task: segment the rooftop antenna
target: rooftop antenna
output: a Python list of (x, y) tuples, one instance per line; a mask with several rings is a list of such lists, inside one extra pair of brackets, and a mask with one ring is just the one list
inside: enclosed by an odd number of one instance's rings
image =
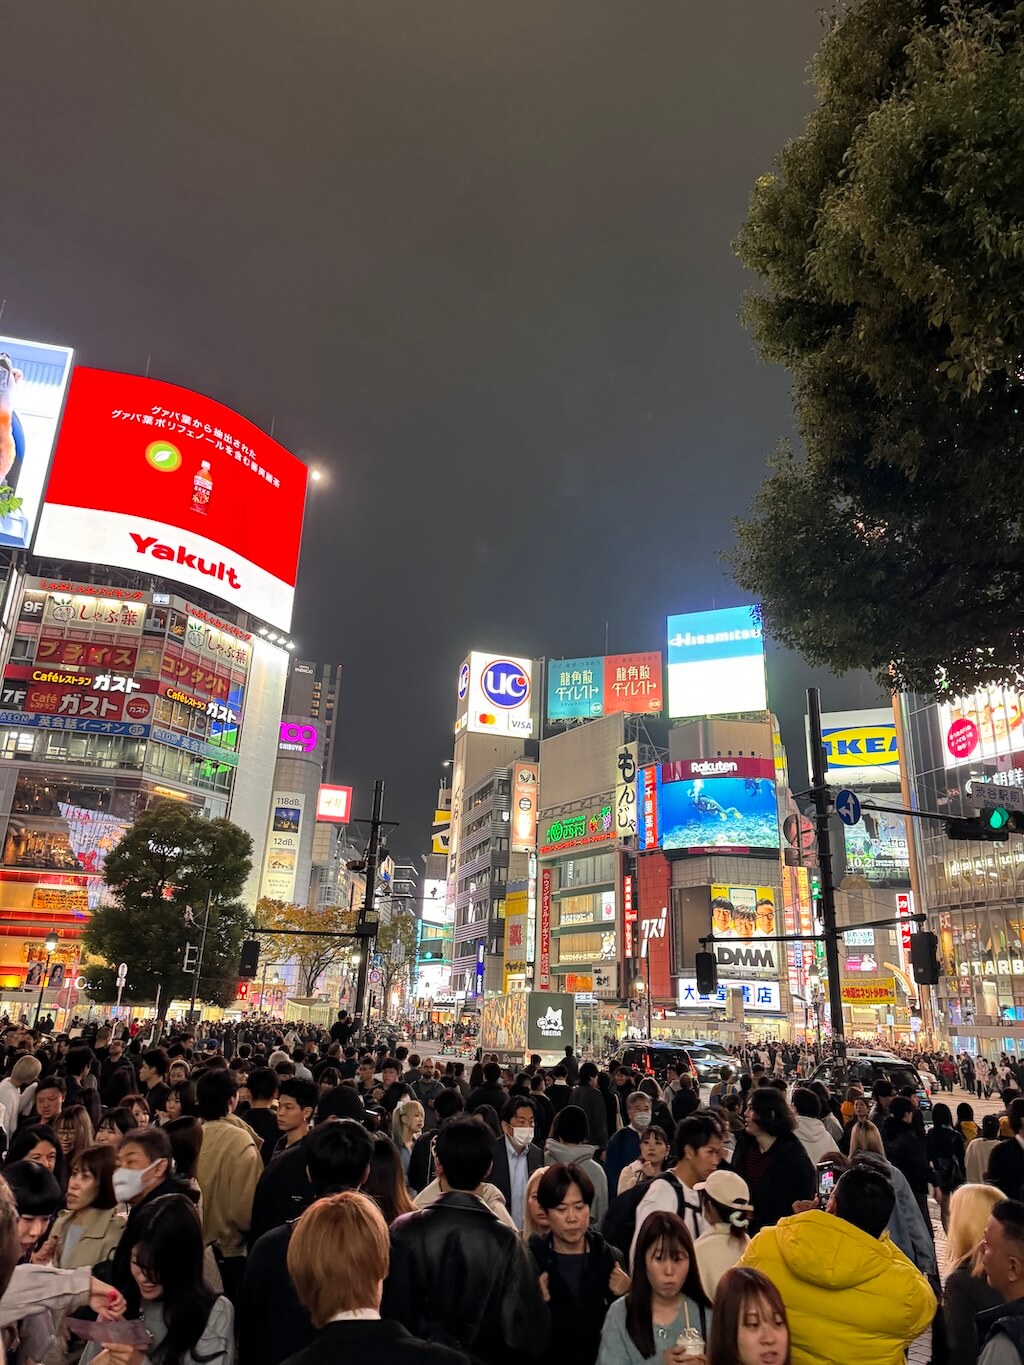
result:
[(606, 617), (605, 628), (605, 655), (608, 656), (609, 638), (609, 625), (608, 620)]
[(276, 416), (272, 414), (270, 430), (270, 435), (273, 439), (275, 428)]
[(151, 353), (147, 354), (147, 358), (145, 370), (145, 377), (148, 378), (150, 373), (151, 359)]
[(0, 303), (0, 318), (2, 318), (4, 312), (6, 307), (6, 299), (3, 299)]

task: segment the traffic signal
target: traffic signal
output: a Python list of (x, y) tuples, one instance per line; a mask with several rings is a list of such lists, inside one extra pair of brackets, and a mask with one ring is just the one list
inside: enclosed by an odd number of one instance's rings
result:
[(714, 954), (707, 952), (696, 953), (695, 960), (696, 978), (698, 993), (704, 995), (712, 995), (717, 993), (718, 987), (717, 964)]
[(420, 959), (426, 961), (434, 961), (441, 960), (443, 956), (443, 952), (439, 946), (423, 944), (420, 951)]
[(255, 940), (247, 940), (242, 943), (238, 974), (241, 979), (253, 979), (257, 973), (260, 950), (260, 943)]
[(195, 972), (197, 964), (199, 950), (197, 945), (186, 944), (184, 950), (183, 970), (187, 975)]
[(910, 934), (910, 952), (912, 969), (915, 982), (921, 985), (937, 985), (939, 980), (939, 967), (937, 954), (938, 944), (937, 936), (930, 932), (919, 932)]
[(243, 981), (238, 984), (236, 992), (236, 998), (240, 1000), (246, 1000), (248, 993), (248, 982)]
[(987, 810), (977, 817), (954, 818), (945, 822), (945, 833), (950, 840), (967, 840), (995, 842), (1008, 842), (1011, 830), (1018, 832), (1024, 831), (1024, 826), (1018, 817), (1001, 807), (995, 807)]

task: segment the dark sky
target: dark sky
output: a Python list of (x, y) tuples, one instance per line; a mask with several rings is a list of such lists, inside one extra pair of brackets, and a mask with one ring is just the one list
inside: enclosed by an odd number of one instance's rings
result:
[[(438, 765), (450, 751), (456, 667), (469, 647), (552, 657), (603, 652), (606, 620), (611, 651), (662, 646), (666, 613), (741, 601), (718, 559), (778, 437), (792, 431), (786, 374), (760, 364), (736, 316), (747, 279), (730, 249), (753, 183), (812, 107), (806, 67), (822, 33), (812, 0), (240, 0), (41, 0), (5, 9), (3, 332), (76, 345), (80, 362), (152, 375), (193, 387), (231, 405), (330, 475), (315, 491), (307, 521), (294, 629), (303, 656), (345, 664), (339, 777), (356, 785), (356, 814), (368, 809), (373, 777), (387, 779), (387, 814), (403, 823), (393, 845), (410, 854), (427, 846)], [(809, 671), (782, 655), (769, 674), (791, 747)], [(826, 706), (871, 704), (868, 683), (822, 680)]]

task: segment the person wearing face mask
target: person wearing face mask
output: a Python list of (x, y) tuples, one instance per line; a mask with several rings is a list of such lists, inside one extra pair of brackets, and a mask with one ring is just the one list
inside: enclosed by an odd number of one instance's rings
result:
[(502, 1136), (494, 1142), (491, 1181), (501, 1192), (516, 1228), (522, 1230), (525, 1213), (526, 1187), (530, 1174), (544, 1164), (543, 1152), (534, 1144), (535, 1119), (533, 1105), (527, 1096), (516, 1096), (505, 1104), (501, 1113)]
[(652, 1102), (650, 1097), (640, 1090), (628, 1095), (625, 1100), (627, 1126), (614, 1133), (608, 1144), (605, 1161), (606, 1173), (609, 1189), (617, 1191), (620, 1173), (628, 1165), (640, 1157), (640, 1138), (652, 1122)]

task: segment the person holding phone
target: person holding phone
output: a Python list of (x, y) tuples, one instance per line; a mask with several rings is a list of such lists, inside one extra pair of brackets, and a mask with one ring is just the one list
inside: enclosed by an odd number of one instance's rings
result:
[(234, 1312), (229, 1301), (209, 1287), (203, 1275), (204, 1249), (201, 1223), (195, 1206), (184, 1194), (158, 1197), (139, 1209), (129, 1230), (132, 1238), (130, 1261), (132, 1286), (126, 1296), (129, 1316), (138, 1320), (149, 1339), (140, 1335), (135, 1344), (103, 1339), (88, 1342), (80, 1365), (145, 1365), (148, 1356), (166, 1365), (235, 1365)]

